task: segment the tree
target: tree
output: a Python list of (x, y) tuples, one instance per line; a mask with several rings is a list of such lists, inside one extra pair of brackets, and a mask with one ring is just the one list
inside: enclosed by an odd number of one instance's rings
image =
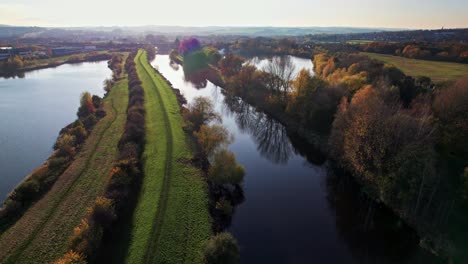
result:
[(54, 149), (56, 149), (58, 153), (57, 154), (58, 156), (69, 157), (73, 156), (75, 152), (75, 147), (76, 140), (75, 136), (68, 134), (63, 134), (57, 141), (54, 146)]
[(105, 92), (107, 93), (110, 92), (111, 88), (112, 90), (113, 85), (113, 81), (110, 79), (105, 79), (103, 83)]
[(222, 147), (226, 146), (232, 142), (232, 137), (229, 133), (226, 128), (221, 125), (214, 124), (210, 126), (206, 125), (202, 125), (198, 131), (194, 132), (194, 134), (201, 148), (202, 153), (208, 157), (208, 158), (212, 157), (216, 150)]
[(220, 60), (221, 59), (221, 55), (217, 49), (212, 47), (205, 47), (203, 50), (206, 55), (209, 64), (211, 64), (216, 65)]
[(234, 153), (225, 149), (223, 149), (214, 153), (213, 161), (208, 174), (209, 179), (213, 182), (220, 185), (227, 184), (237, 185), (241, 183), (245, 174), (244, 168), (237, 163)]
[(214, 236), (209, 240), (205, 249), (204, 256), (204, 260), (206, 264), (235, 264), (239, 263), (240, 259), (239, 252), (239, 248), (236, 241), (231, 234), (224, 232)]
[(79, 118), (84, 118), (91, 114), (93, 114), (96, 110), (95, 106), (94, 106), (91, 94), (88, 92), (83, 92), (81, 96), (80, 102), (80, 106), (77, 114)]
[(229, 54), (220, 60), (219, 65), (222, 74), (227, 77), (231, 77), (236, 75), (240, 72), (242, 68), (242, 64), (243, 64), (245, 60), (241, 57), (237, 55), (231, 54)]
[(468, 153), (468, 92), (468, 79), (462, 79), (464, 80), (459, 80), (449, 87), (441, 90), (436, 95), (433, 106), (436, 115), (442, 125), (442, 129), (441, 142), (446, 151), (451, 152), (456, 155), (463, 157), (467, 157)]
[(184, 113), (185, 118), (189, 123), (193, 131), (198, 131), (202, 125), (214, 120), (219, 120), (219, 115), (215, 112), (213, 104), (208, 97), (198, 96), (200, 97), (195, 97), (188, 107), (188, 111)]
[(263, 69), (266, 72), (270, 74), (270, 76), (267, 83), (267, 87), (272, 90), (280, 94), (284, 99), (291, 86), (291, 82), (294, 78), (295, 66), (290, 57), (288, 56), (278, 56), (272, 58), (269, 62)]

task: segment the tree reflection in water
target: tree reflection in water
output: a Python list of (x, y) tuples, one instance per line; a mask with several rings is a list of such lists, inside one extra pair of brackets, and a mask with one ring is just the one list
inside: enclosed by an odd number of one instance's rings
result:
[(266, 115), (265, 113), (256, 111), (256, 109), (241, 99), (237, 97), (226, 95), (224, 101), (225, 110), (227, 114), (234, 115), (236, 121), (241, 131), (249, 133), (253, 138), (257, 145), (257, 149), (262, 156), (275, 163), (280, 164), (286, 164), (293, 152), (293, 148), (289, 141), (286, 129), (283, 125)]
[(340, 236), (346, 243), (354, 259), (359, 263), (439, 263), (431, 254), (418, 246), (418, 237), (416, 233), (396, 216), (387, 208), (371, 199), (358, 187), (351, 177), (335, 171), (330, 168), (326, 179), (327, 199), (330, 207), (335, 214), (337, 231)]

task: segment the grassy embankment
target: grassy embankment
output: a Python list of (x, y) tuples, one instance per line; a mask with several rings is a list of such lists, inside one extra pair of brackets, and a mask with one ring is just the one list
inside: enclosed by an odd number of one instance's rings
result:
[(156, 73), (147, 61), (146, 53), (141, 49), (135, 59), (137, 70), (145, 91), (146, 127), (146, 143), (143, 155), (144, 177), (138, 203), (133, 218), (130, 243), (125, 261), (129, 263), (201, 263), (204, 243), (211, 236), (211, 226), (208, 208), (207, 186), (199, 171), (190, 164), (192, 152), (182, 127), (183, 121), (180, 111), (180, 107), (173, 92), (160, 75)]
[(455, 63), (449, 62), (443, 62), (423, 60), (415, 59), (411, 59), (403, 57), (382, 54), (372, 53), (367, 53), (363, 52), (362, 54), (366, 55), (373, 59), (379, 60), (385, 63), (391, 64), (402, 70), (406, 74), (414, 77), (419, 76), (426, 76), (431, 78), (435, 82), (439, 82), (448, 81), (461, 78), (468, 78), (468, 64)]
[(104, 100), (104, 108), (106, 112), (106, 116), (98, 122), (73, 162), (59, 178), (48, 193), (40, 200), (25, 212), (23, 216), (11, 227), (0, 236), (0, 263), (49, 263), (64, 254), (67, 249), (68, 240), (75, 226), (77, 226), (86, 213), (86, 208), (93, 205), (96, 197), (102, 193), (108, 180), (108, 173), (118, 155), (117, 145), (123, 132), (126, 119), (126, 112), (128, 100), (127, 80), (125, 79), (116, 83), (114, 87)]

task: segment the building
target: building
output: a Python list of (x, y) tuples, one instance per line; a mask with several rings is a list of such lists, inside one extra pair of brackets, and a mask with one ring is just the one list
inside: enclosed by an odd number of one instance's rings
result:
[(53, 48), (51, 49), (53, 57), (54, 56), (62, 56), (67, 55), (74, 54), (82, 52), (83, 49), (80, 47), (56, 47), (58, 48)]
[(0, 47), (0, 61), (4, 61), (11, 57), (12, 55), (12, 48), (10, 47)]

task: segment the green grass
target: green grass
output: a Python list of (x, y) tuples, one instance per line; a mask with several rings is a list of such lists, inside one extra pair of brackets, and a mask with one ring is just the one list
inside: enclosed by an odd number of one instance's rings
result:
[(407, 75), (414, 76), (414, 77), (421, 76), (425, 76), (430, 77), (433, 81), (438, 82), (456, 80), (454, 79), (464, 78), (468, 77), (468, 64), (445, 62), (430, 61), (426, 60), (411, 59), (403, 57), (382, 54), (372, 53), (361, 53), (368, 56), (373, 59), (379, 60), (385, 63), (394, 65), (401, 70)]
[(97, 123), (81, 150), (76, 156), (74, 161), (58, 179), (49, 192), (40, 200), (26, 211), (24, 215), (11, 227), (3, 233), (0, 239), (0, 263), (49, 263), (55, 260), (67, 251), (69, 238), (72, 233), (74, 227), (78, 225), (86, 213), (86, 208), (92, 206), (96, 197), (103, 193), (105, 186), (108, 181), (108, 173), (117, 157), (118, 153), (117, 145), (123, 132), (126, 119), (126, 111), (128, 99), (128, 87), (126, 79), (116, 84), (104, 101), (104, 105), (107, 115)]
[(202, 251), (205, 241), (211, 236), (211, 222), (208, 210), (207, 186), (199, 171), (187, 162), (193, 156), (182, 127), (183, 122), (178, 103), (174, 94), (167, 83), (152, 68), (147, 61), (146, 53), (141, 49), (135, 59), (138, 74), (142, 82), (145, 93), (146, 125), (146, 143), (143, 155), (144, 175), (140, 196), (133, 218), (130, 243), (125, 263), (202, 263)]

